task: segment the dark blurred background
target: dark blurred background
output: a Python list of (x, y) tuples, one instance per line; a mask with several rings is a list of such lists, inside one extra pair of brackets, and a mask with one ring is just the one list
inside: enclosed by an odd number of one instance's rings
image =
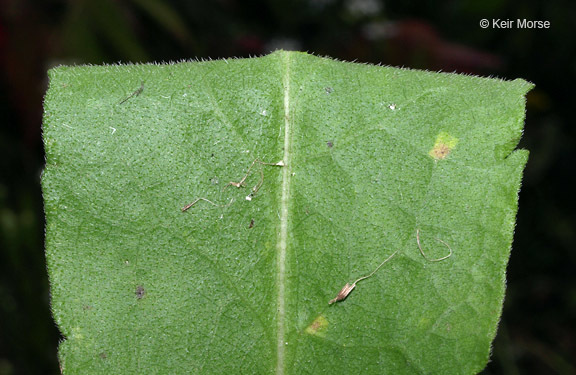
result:
[[(237, 0), (189, 1), (167, 0), (0, 0), (0, 335), (0, 374), (59, 374), (56, 352), (60, 337), (50, 315), (48, 286), (43, 249), (44, 220), (39, 180), (44, 161), (41, 137), (42, 103), (47, 84), (46, 69), (61, 64), (167, 61), (195, 58), (245, 57), (265, 54), (277, 48), (307, 51), (340, 59), (433, 70), (452, 71), (512, 79), (520, 77), (537, 84), (528, 96), (526, 127), (521, 146), (531, 151), (522, 188), (515, 239), (509, 266), (507, 295), (492, 358), (484, 374), (576, 374), (576, 254), (573, 250), (576, 213), (573, 200), (575, 176), (575, 129), (570, 119), (576, 102), (573, 85), (576, 81), (576, 1), (503, 0), (430, 2), (371, 0)], [(550, 29), (481, 29), (479, 20), (496, 18), (550, 21)]]

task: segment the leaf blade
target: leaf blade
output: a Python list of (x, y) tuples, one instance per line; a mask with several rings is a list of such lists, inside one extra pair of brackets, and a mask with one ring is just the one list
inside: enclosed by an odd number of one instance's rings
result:
[[(47, 166), (43, 179), (47, 217), (47, 258), (51, 278), (55, 318), (67, 340), (59, 350), (64, 368), (71, 373), (88, 371), (96, 373), (122, 367), (127, 374), (148, 371), (207, 373), (236, 372), (268, 373), (423, 372), (477, 373), (485, 365), (500, 313), (504, 289), (504, 273), (512, 237), (518, 189), (527, 154), (513, 150), (521, 134), (524, 107), (523, 96), (531, 86), (523, 81), (506, 82), (468, 77), (342, 63), (298, 53), (279, 52), (263, 58), (156, 66), (61, 68), (52, 71), (45, 118)], [(262, 167), (263, 185), (252, 201), (244, 200), (248, 190), (221, 187), (231, 181), (239, 181), (255, 158), (267, 162), (286, 161), (286, 168)], [(366, 274), (396, 249), (401, 252), (370, 279), (361, 282), (345, 301), (329, 308), (327, 303), (344, 284)], [(414, 230), (420, 229), (426, 252), (437, 258), (446, 251), (435, 239), (446, 241), (454, 251), (454, 256), (440, 263), (426, 263), (417, 250)], [(226, 207), (200, 203), (184, 214), (179, 209), (200, 196)], [(248, 189), (259, 181), (259, 171), (246, 178)], [(140, 86), (145, 81), (143, 93), (118, 104)], [(474, 317), (481, 323), (474, 326), (465, 323)], [(284, 303), (284, 318), (277, 309)]]

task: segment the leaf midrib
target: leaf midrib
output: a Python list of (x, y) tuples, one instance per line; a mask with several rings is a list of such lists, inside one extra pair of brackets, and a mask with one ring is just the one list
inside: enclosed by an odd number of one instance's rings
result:
[(280, 375), (284, 374), (285, 342), (285, 309), (286, 255), (288, 231), (291, 167), (291, 138), (290, 115), (289, 111), (290, 105), (290, 53), (285, 52), (282, 59), (283, 67), (283, 94), (284, 116), (284, 147), (283, 161), (285, 166), (282, 170), (282, 178), (280, 208), (280, 226), (277, 241), (277, 347), (276, 374)]

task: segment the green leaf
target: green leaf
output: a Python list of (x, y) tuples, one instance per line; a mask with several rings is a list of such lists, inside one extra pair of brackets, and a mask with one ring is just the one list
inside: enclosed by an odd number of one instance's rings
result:
[[(514, 151), (522, 132), (525, 95), (532, 85), (522, 80), (508, 81), (338, 62), (301, 53), (280, 51), (261, 58), (155, 65), (60, 67), (50, 71), (50, 87), (46, 97), (44, 135), (48, 163), (42, 179), (47, 220), (46, 248), (54, 317), (65, 338), (59, 349), (64, 374), (273, 374), (400, 374), (427, 373), (472, 374), (485, 367), (502, 308), (506, 269), (517, 208), (517, 195), (528, 151)], [(397, 254), (373, 276), (360, 282), (345, 300), (329, 305), (342, 286), (370, 273), (395, 250)], [(428, 259), (451, 257), (434, 263), (424, 258), (418, 248), (416, 233)], [(254, 159), (286, 166), (252, 165)], [(246, 176), (244, 187), (225, 186), (230, 182), (239, 182)], [(180, 209), (198, 198), (202, 198), (184, 213)], [(262, 186), (247, 200), (253, 186)]]

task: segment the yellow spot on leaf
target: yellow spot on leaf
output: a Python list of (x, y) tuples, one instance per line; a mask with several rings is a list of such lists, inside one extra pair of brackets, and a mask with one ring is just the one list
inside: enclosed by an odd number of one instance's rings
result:
[(83, 339), (84, 337), (82, 333), (82, 331), (80, 327), (73, 327), (72, 330), (71, 338), (79, 340), (79, 339)]
[(445, 132), (440, 132), (437, 137), (433, 148), (430, 150), (429, 155), (435, 159), (440, 160), (445, 159), (455, 147), (458, 142), (458, 139)]
[(321, 337), (325, 337), (327, 326), (328, 328), (328, 322), (326, 318), (322, 315), (320, 315), (304, 330), (308, 334), (315, 335)]
[(425, 327), (427, 328), (428, 327), (431, 325), (431, 320), (429, 318), (423, 317), (419, 320), (418, 325), (420, 328)]

